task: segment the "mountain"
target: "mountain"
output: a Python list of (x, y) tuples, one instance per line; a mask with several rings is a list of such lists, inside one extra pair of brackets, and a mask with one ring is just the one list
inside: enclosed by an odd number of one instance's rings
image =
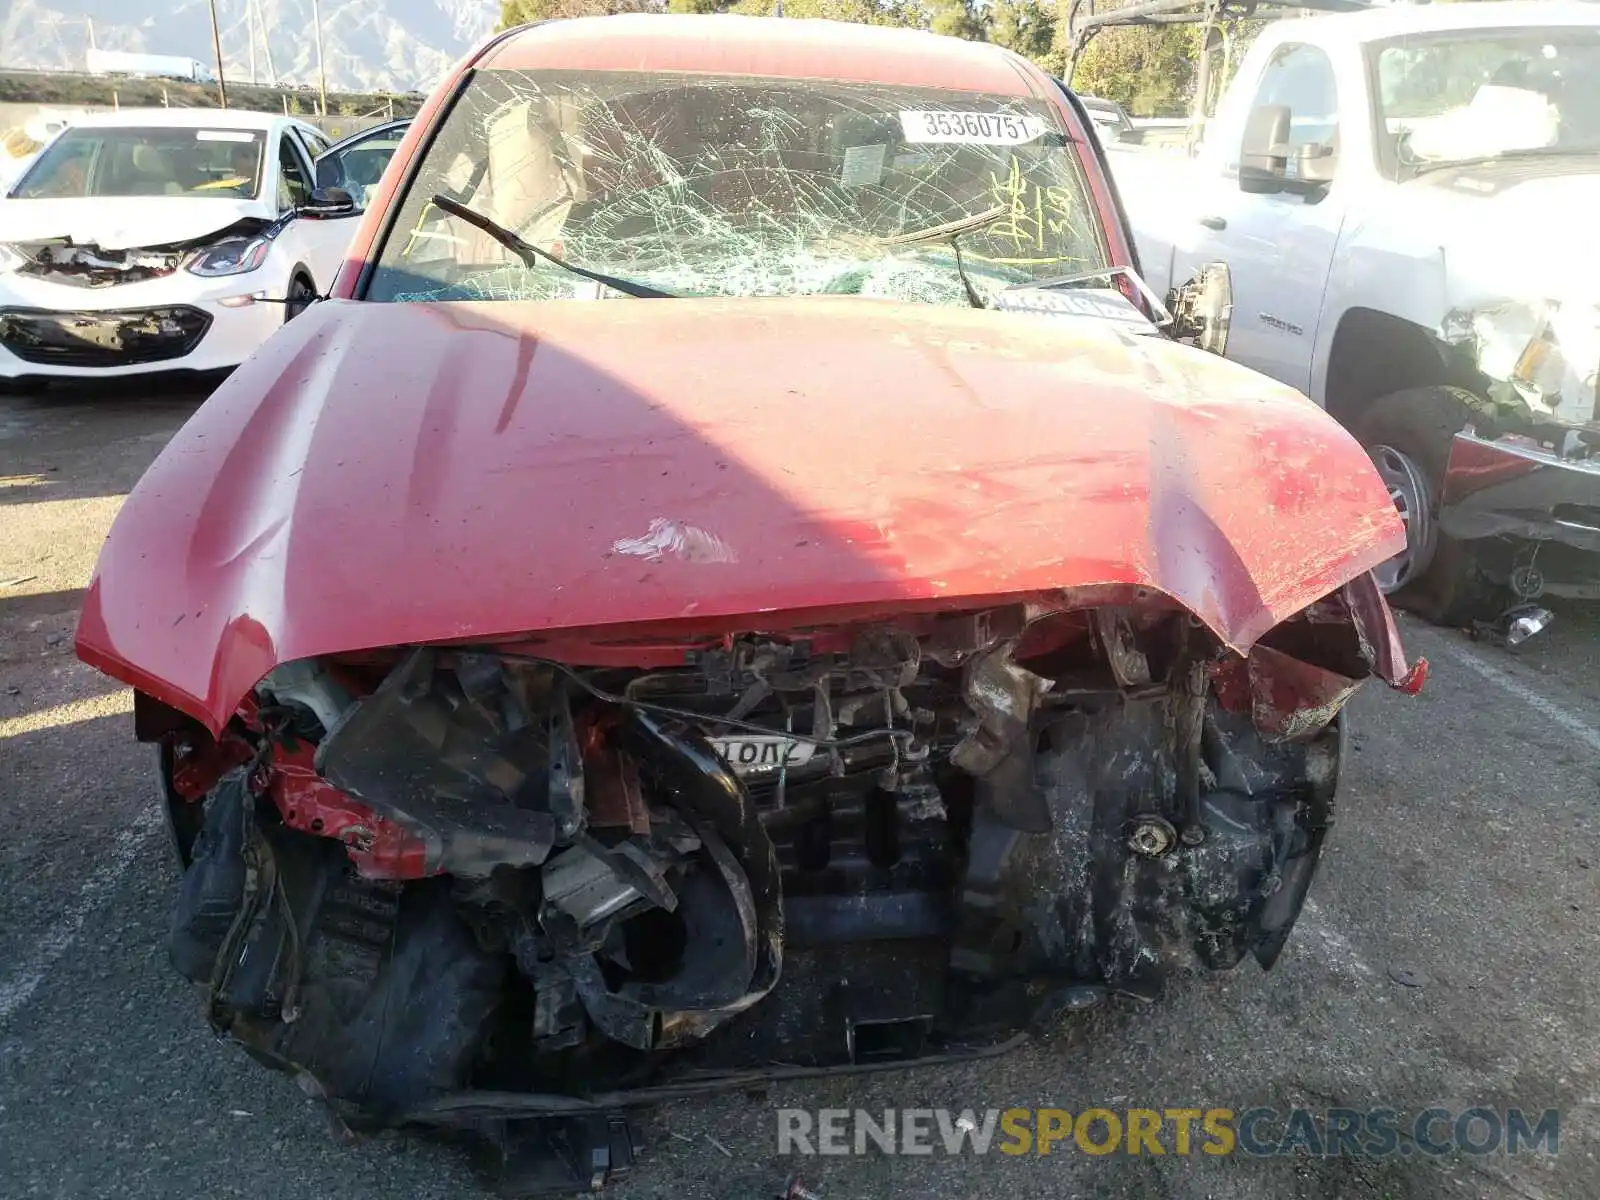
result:
[[(462, 53), (494, 27), (499, 15), (499, 0), (321, 0), (326, 80), (330, 91), (427, 91)], [(11, 69), (42, 68), (83, 71), (91, 26), (95, 44), (103, 49), (181, 55), (212, 65), (213, 57), (208, 0), (5, 0), (0, 5), (0, 63)], [(255, 16), (255, 75), (261, 82), (317, 83), (316, 43), (313, 28), (313, 0), (216, 0), (225, 68), (230, 79), (250, 79), (252, 8)]]

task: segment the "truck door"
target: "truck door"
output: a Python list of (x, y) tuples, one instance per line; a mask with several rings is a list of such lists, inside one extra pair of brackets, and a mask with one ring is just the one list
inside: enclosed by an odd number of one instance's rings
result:
[[(1239, 175), (1240, 145), (1208, 147), (1208, 158), (1220, 168), (1210, 174), (1191, 240), (1175, 248), (1174, 282), (1182, 282), (1206, 262), (1220, 260), (1231, 268), (1234, 311), (1226, 356), (1304, 391), (1309, 389), (1312, 357), (1323, 294), (1346, 207), (1338, 184), (1339, 98), (1334, 67), (1323, 50), (1310, 44), (1286, 43), (1272, 54), (1243, 110), (1282, 105), (1290, 110), (1289, 161), (1294, 163), (1303, 146), (1327, 147), (1334, 157), (1331, 182), (1319, 187), (1262, 194), (1243, 190)], [(1231, 125), (1233, 139), (1241, 136), (1243, 121)]]

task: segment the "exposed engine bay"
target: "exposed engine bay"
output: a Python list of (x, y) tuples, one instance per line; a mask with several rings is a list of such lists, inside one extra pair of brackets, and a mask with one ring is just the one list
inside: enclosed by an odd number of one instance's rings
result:
[(994, 1054), (1064, 1013), (1120, 995), (1151, 1001), (1174, 971), (1276, 961), (1303, 902), (1330, 825), (1343, 745), (1342, 707), (1367, 674), (1383, 674), (1381, 639), (1352, 584), (1269, 633), (1242, 659), (1181, 608), (1145, 592), (1137, 605), (1028, 604), (704, 639), (418, 647), (288, 663), (265, 678), (220, 739), (143, 695), (135, 712), (141, 738), (159, 742), (175, 840), (186, 870), (169, 943), (174, 965), (205, 992), (209, 1020), (265, 1062), (293, 1073), (350, 1124), (427, 1126), (498, 1136), (509, 1119), (558, 1116), (584, 1122), (612, 1108), (775, 1078)]
[(70, 285), (97, 288), (164, 277), (177, 270), (187, 255), (187, 251), (172, 249), (138, 249), (104, 250), (94, 245), (75, 245), (69, 240), (22, 245), (17, 248), (27, 259), (19, 269), (21, 273), (39, 276)]
[(23, 262), (16, 268), (19, 274), (38, 277), (63, 285), (95, 289), (142, 282), (171, 275), (202, 252), (222, 244), (253, 236), (270, 224), (262, 219), (246, 218), (205, 236), (163, 245), (108, 249), (90, 242), (76, 243), (69, 237), (11, 245)]

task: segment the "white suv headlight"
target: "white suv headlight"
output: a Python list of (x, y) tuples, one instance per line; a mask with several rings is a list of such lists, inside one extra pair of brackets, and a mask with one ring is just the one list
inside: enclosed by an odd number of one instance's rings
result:
[(189, 272), (206, 277), (231, 276), (255, 271), (264, 263), (272, 243), (269, 237), (231, 238), (196, 252), (185, 264)]

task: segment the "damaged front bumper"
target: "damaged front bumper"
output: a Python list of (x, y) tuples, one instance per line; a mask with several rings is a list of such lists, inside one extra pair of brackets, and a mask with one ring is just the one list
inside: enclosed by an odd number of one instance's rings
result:
[[(1461, 541), (1499, 540), (1500, 546), (1477, 546), (1480, 566), (1524, 599), (1549, 594), (1582, 599), (1600, 599), (1600, 429), (1572, 432), (1571, 441), (1588, 455), (1580, 458), (1514, 435), (1491, 440), (1468, 431), (1457, 434), (1452, 444), (1443, 489), (1439, 521), (1444, 534)], [(1586, 433), (1594, 447), (1575, 440)]]
[[(1174, 973), (1277, 961), (1305, 898), (1330, 827), (1345, 744), (1343, 706), (1367, 676), (1415, 692), (1426, 667), (1406, 668), (1388, 607), (1366, 575), (1275, 628), (1241, 656), (1177, 605), (1144, 589), (1088, 589), (975, 609), (729, 635), (564, 642), (560, 661), (537, 639), (401, 648), (285, 664), (260, 683), (220, 738), (142, 694), (134, 710), (139, 737), (162, 744), (163, 788), (185, 874), (169, 945), (174, 965), (204, 992), (210, 1021), (267, 1063), (293, 1073), (351, 1126), (407, 1126), (475, 1134), (511, 1192), (587, 1187), (631, 1163), (632, 1139), (607, 1114), (636, 1105), (814, 1075), (956, 1061), (1002, 1053), (1064, 1013), (1120, 996), (1153, 1001)], [(586, 1177), (576, 1162), (612, 1165)]]
[(93, 367), (163, 363), (191, 354), (211, 326), (212, 316), (189, 305), (176, 306), (131, 310), (56, 311), (14, 308), (0, 308), (0, 347), (24, 363), (36, 368)]
[(157, 372), (210, 372), (236, 368), (284, 323), (283, 304), (258, 302), (260, 297), (283, 295), (283, 285), (258, 273), (208, 279), (181, 270), (106, 286), (85, 286), (58, 278), (16, 271), (0, 272), (0, 380), (20, 384), (76, 379), (96, 380)]
[(159, 372), (207, 373), (235, 369), (284, 323), (283, 305), (258, 302), (253, 292), (235, 283), (231, 289), (212, 287), (186, 295), (183, 301), (162, 300), (111, 309), (23, 306), (0, 303), (0, 379), (15, 385), (40, 384), (56, 381), (100, 380)]

